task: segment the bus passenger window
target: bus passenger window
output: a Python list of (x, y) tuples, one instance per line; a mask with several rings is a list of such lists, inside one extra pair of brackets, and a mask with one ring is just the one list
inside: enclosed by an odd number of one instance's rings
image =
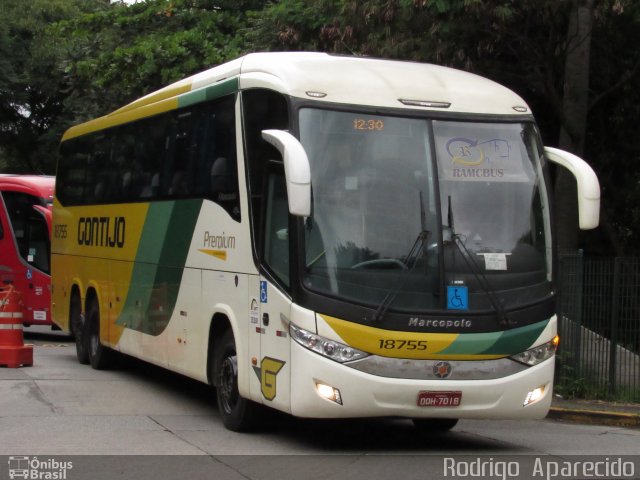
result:
[(230, 172), (229, 173), (228, 159), (224, 157), (217, 157), (212, 165), (210, 175), (210, 190), (214, 197), (215, 198), (220, 192), (224, 192), (228, 188)]
[(172, 179), (171, 185), (169, 190), (169, 194), (173, 196), (181, 196), (185, 195), (189, 193), (189, 185), (188, 181), (187, 174), (184, 170), (179, 170), (174, 172)]
[(219, 99), (208, 106), (200, 126), (198, 134), (204, 137), (199, 141), (200, 147), (198, 162), (198, 186), (202, 194), (225, 209), (234, 220), (240, 221), (239, 186), (237, 177), (237, 163), (235, 147), (235, 97), (230, 96)]
[(240, 221), (239, 191), (235, 145), (235, 95), (228, 95), (220, 98), (138, 120), (98, 132), (84, 135), (63, 142), (58, 172), (60, 180), (57, 195), (63, 205), (79, 205), (138, 202), (192, 198), (206, 198), (219, 204), (236, 221)]

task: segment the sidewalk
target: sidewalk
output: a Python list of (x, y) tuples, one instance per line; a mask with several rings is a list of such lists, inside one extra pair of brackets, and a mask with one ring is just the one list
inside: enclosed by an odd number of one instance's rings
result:
[(576, 423), (606, 425), (621, 427), (636, 428), (640, 428), (640, 404), (636, 403), (617, 403), (595, 400), (569, 400), (554, 396), (551, 407), (547, 418)]

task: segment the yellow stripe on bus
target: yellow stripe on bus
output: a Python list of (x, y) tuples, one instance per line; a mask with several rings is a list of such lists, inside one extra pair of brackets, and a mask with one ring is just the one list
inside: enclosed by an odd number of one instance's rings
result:
[(504, 355), (486, 354), (469, 354), (465, 353), (453, 354), (439, 354), (457, 340), (461, 334), (439, 333), (428, 333), (397, 331), (386, 330), (345, 321), (328, 315), (318, 314), (340, 337), (347, 345), (372, 354), (394, 358), (419, 359), (466, 360), (490, 360), (504, 357)]
[(192, 81), (190, 77), (181, 81), (175, 83), (164, 88), (132, 102), (116, 110), (108, 115), (119, 115), (125, 112), (139, 108), (177, 96), (190, 91), (192, 86)]
[(173, 97), (137, 108), (126, 110), (120, 113), (107, 115), (85, 123), (72, 127), (66, 131), (62, 139), (63, 142), (72, 138), (98, 131), (151, 116), (178, 108), (178, 101), (177, 97)]
[(200, 249), (199, 248), (199, 252), (212, 256), (221, 260), (226, 261), (227, 259), (227, 252), (224, 250), (201, 249)]

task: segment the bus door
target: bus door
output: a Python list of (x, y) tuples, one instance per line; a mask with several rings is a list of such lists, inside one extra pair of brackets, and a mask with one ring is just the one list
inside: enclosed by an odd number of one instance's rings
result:
[(52, 211), (39, 205), (34, 205), (28, 219), (28, 242), (27, 261), (32, 268), (31, 278), (25, 298), (27, 307), (28, 315), (32, 317), (35, 323), (51, 323), (50, 300), (50, 242)]
[(281, 164), (275, 164), (269, 169), (265, 179), (265, 196), (263, 216), (262, 262), (270, 275), (260, 275), (257, 296), (259, 303), (259, 316), (256, 331), (260, 338), (260, 353), (257, 364), (253, 368), (260, 381), (260, 392), (264, 403), (290, 412), (290, 350), (288, 325), (291, 311), (291, 300), (286, 292), (289, 287), (290, 272), (289, 230), (289, 214), (283, 168)]
[(3, 284), (13, 283), (15, 279), (14, 279), (17, 257), (17, 252), (10, 225), (4, 204), (0, 194), (0, 281)]
[(260, 339), (260, 352), (257, 363), (253, 368), (256, 377), (259, 381), (261, 396), (264, 404), (290, 412), (290, 351), (288, 325), (291, 308), (291, 301), (266, 278), (261, 276), (259, 290), (259, 314), (258, 325), (255, 330)]
[(0, 210), (0, 219), (2, 223), (2, 238), (0, 242), (0, 251), (3, 265), (13, 271), (12, 280), (15, 286), (22, 294), (25, 306), (24, 319), (25, 324), (51, 324), (49, 287), (50, 289), (50, 237), (51, 211), (38, 205), (38, 198), (21, 192), (4, 191), (2, 195), (2, 206)]

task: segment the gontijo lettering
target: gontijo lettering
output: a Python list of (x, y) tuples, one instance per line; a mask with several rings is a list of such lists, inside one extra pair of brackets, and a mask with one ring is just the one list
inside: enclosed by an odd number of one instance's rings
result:
[(80, 217), (78, 224), (78, 231), (77, 240), (79, 245), (102, 247), (112, 247), (123, 248), (125, 241), (125, 230), (126, 222), (124, 217)]

